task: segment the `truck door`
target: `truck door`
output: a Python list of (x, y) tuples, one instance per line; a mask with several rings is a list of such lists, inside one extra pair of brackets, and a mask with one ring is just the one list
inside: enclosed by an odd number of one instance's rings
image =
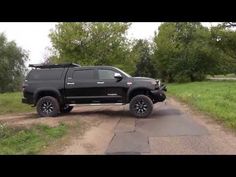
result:
[(96, 89), (97, 83), (95, 69), (91, 68), (70, 68), (66, 77), (65, 82), (65, 93), (66, 97), (65, 98), (67, 103), (73, 104), (86, 103), (92, 103), (100, 101), (98, 100), (97, 100), (95, 96), (100, 95), (99, 90)]
[(100, 68), (98, 68), (97, 71), (98, 78), (97, 85), (97, 91), (100, 95), (102, 98), (101, 102), (106, 103), (120, 103), (124, 102), (125, 94), (127, 89), (125, 83), (125, 78), (122, 79), (124, 80), (118, 81), (114, 78), (114, 74), (118, 72), (112, 69)]

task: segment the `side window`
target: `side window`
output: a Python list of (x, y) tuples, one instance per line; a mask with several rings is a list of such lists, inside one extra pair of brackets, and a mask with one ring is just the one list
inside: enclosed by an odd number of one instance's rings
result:
[(115, 72), (111, 70), (99, 69), (98, 72), (98, 76), (100, 80), (109, 79), (114, 79), (114, 76)]
[(31, 70), (26, 79), (31, 80), (57, 80), (61, 79), (62, 73), (63, 75), (64, 68), (57, 68), (53, 69), (35, 69)]
[(86, 69), (84, 70), (75, 70), (73, 73), (73, 79), (83, 81), (90, 80), (94, 80), (94, 70), (90, 69)]

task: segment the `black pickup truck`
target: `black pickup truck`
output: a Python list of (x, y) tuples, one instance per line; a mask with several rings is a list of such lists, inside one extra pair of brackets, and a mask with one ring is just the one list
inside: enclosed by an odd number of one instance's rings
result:
[(40, 65), (28, 65), (34, 68), (29, 72), (23, 85), (23, 94), (22, 103), (31, 104), (37, 108), (37, 111), (40, 116), (47, 117), (57, 116), (60, 112), (63, 113), (70, 112), (73, 108), (73, 104), (91, 104), (114, 103), (129, 104), (130, 112), (136, 117), (144, 118), (149, 116), (153, 108), (153, 104), (164, 101), (166, 98), (164, 91), (166, 91), (166, 86), (158, 80), (142, 77), (133, 77), (121, 70), (117, 68), (109, 66), (81, 66), (74, 63), (70, 64)]

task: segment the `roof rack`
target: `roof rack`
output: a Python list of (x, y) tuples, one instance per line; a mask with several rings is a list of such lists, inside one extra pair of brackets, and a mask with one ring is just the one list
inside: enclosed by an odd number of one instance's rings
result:
[(39, 68), (43, 69), (44, 68), (56, 68), (71, 67), (80, 67), (80, 65), (73, 63), (69, 63), (67, 64), (29, 64), (29, 67)]

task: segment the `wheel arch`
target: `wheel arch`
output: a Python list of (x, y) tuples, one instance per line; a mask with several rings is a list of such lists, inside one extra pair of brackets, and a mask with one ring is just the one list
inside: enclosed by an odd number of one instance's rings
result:
[(43, 89), (39, 89), (35, 92), (34, 97), (34, 105), (36, 105), (39, 99), (45, 96), (51, 96), (57, 99), (60, 105), (61, 104), (63, 103), (63, 98), (62, 100), (61, 94), (58, 90), (50, 88), (45, 88)]
[(151, 98), (151, 92), (150, 88), (146, 87), (135, 87), (137, 88), (133, 88), (128, 91), (127, 96), (127, 102), (129, 103), (133, 97), (135, 97), (137, 95), (141, 95), (139, 94), (145, 95)]

